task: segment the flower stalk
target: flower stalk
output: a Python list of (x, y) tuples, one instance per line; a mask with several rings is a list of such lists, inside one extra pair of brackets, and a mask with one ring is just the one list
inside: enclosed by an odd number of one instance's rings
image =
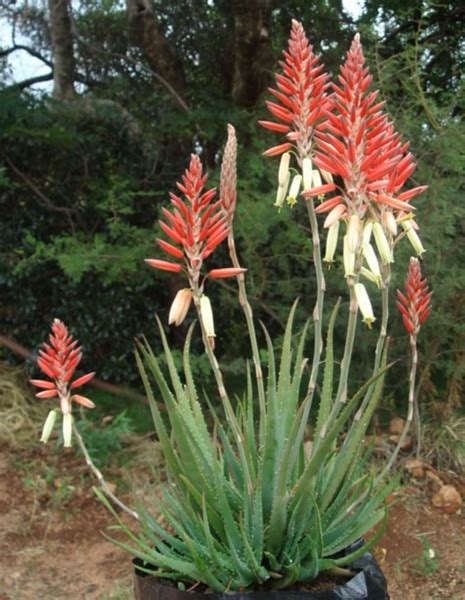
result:
[(311, 198), (305, 200), (311, 230), (313, 253), (313, 261), (316, 274), (317, 294), (316, 301), (312, 312), (314, 327), (314, 344), (312, 364), (310, 377), (307, 394), (312, 396), (316, 387), (319, 366), (323, 349), (323, 338), (322, 327), (324, 304), (324, 298), (326, 287), (321, 252), (319, 229), (313, 202)]
[(90, 456), (83, 440), (74, 422), (72, 422), (72, 430), (74, 437), (77, 441), (87, 464), (97, 479), (100, 486), (108, 498), (110, 498), (114, 504), (135, 520), (139, 520), (139, 514), (127, 506), (114, 494), (100, 471), (93, 462)]
[(202, 303), (202, 297), (205, 298), (198, 288), (194, 288), (193, 293), (193, 298), (199, 321), (201, 327), (203, 343), (215, 378), (220, 399), (225, 411), (226, 416), (232, 428), (234, 434), (235, 444), (237, 448), (241, 459), (241, 463), (247, 483), (248, 490), (253, 488), (251, 475), (244, 445), (245, 439), (242, 433), (229, 397), (226, 390), (222, 373), (218, 362), (214, 352), (214, 345), (211, 340), (211, 322), (209, 322), (211, 317), (202, 305), (205, 307), (205, 299)]
[[(407, 418), (399, 439), (394, 450), (380, 475), (378, 476), (378, 480), (381, 480), (385, 474), (389, 472), (395, 462), (400, 451), (404, 446), (408, 432), (415, 416), (415, 389), (416, 375), (418, 363), (417, 336), (410, 335), (411, 365), (409, 374), (408, 395), (408, 407)], [(416, 428), (417, 448), (417, 459), (419, 455), (419, 451), (421, 435), (421, 424), (418, 419)]]
[[(220, 196), (224, 210), (229, 216), (229, 232), (227, 240), (231, 262), (234, 268), (241, 269), (236, 249), (233, 225), (234, 211), (228, 210), (231, 205), (235, 207), (237, 196), (237, 141), (235, 129), (232, 125), (228, 125), (228, 136), (222, 163), (220, 185)], [(265, 391), (259, 349), (252, 308), (248, 300), (244, 273), (237, 273), (238, 299), (245, 316), (251, 348), (257, 384), (260, 413), (260, 423), (265, 423)], [(290, 155), (283, 154), (281, 159), (279, 179), (281, 185), (281, 179), (289, 180), (289, 165)], [(263, 442), (264, 434), (263, 427), (260, 433), (260, 438)]]

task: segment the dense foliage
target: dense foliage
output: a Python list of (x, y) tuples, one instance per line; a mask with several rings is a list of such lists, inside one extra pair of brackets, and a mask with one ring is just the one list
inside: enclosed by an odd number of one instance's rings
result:
[[(179, 281), (149, 270), (141, 261), (152, 254), (160, 208), (190, 152), (198, 151), (215, 181), (226, 135), (225, 121), (234, 123), (239, 137), (239, 193), (235, 234), (243, 263), (248, 269), (249, 294), (257, 317), (265, 321), (274, 335), (284, 332), (285, 317), (296, 295), (310, 296), (315, 283), (306, 276), (311, 255), (302, 205), (278, 212), (274, 209), (275, 181), (260, 154), (269, 144), (269, 136), (255, 125), (265, 114), (261, 97), (245, 103), (235, 91), (232, 79), (234, 46), (232, 2), (216, 1), (153, 2), (160, 25), (181, 63), (182, 77), (174, 95), (155, 78), (129, 32), (125, 11), (119, 3), (82, 1), (74, 13), (77, 97), (70, 103), (51, 98), (49, 93), (13, 85), (6, 60), (1, 64), (0, 166), (1, 332), (30, 348), (36, 348), (54, 317), (65, 318), (81, 339), (99, 376), (117, 381), (138, 382), (132, 354), (134, 337), (144, 332), (152, 337), (151, 315), (158, 310), (164, 320)], [(357, 24), (345, 13), (339, 1), (293, 2), (270, 3), (269, 46), (259, 56), (262, 91), (289, 30), (291, 15), (302, 20), (317, 50), (323, 50), (332, 73), (358, 27), (373, 71), (397, 126), (410, 140), (420, 167), (414, 179), (431, 187), (418, 203), (422, 238), (427, 250), (423, 266), (434, 291), (434, 310), (424, 336), (420, 375), (423, 397), (457, 405), (464, 378), (465, 323), (460, 299), (465, 283), (462, 261), (465, 214), (463, 203), (465, 129), (462, 120), (464, 96), (460, 77), (464, 61), (459, 2), (368, 0)], [(248, 355), (247, 341), (242, 338), (242, 317), (234, 297), (235, 287), (227, 282), (211, 291), (218, 331), (218, 351), (232, 376), (243, 369), (243, 363), (232, 358)], [(5, 9), (5, 15), (30, 41), (29, 46), (51, 61), (50, 36), (42, 3), (26, 10)], [(396, 253), (398, 284), (404, 279), (411, 247), (402, 242)], [(406, 357), (407, 345), (399, 320), (390, 352), (397, 357)], [(377, 339), (374, 331), (371, 342), (357, 348), (360, 379)], [(387, 391), (397, 400), (405, 400), (405, 390), (388, 377)], [(340, 292), (346, 302), (339, 263), (328, 276), (340, 282)], [(200, 353), (192, 365), (200, 374), (209, 371)], [(309, 316), (309, 306), (300, 306), (296, 317), (298, 326)], [(218, 250), (218, 266), (226, 263), (226, 250)]]

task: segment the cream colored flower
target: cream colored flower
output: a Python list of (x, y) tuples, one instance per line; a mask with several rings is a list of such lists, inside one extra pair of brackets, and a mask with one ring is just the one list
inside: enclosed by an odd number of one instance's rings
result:
[(344, 268), (345, 274), (344, 272), (345, 277), (355, 277), (355, 253), (350, 250), (348, 242), (348, 236), (346, 235), (344, 236), (343, 251), (343, 258)]
[(354, 286), (354, 290), (358, 305), (363, 318), (363, 322), (367, 324), (369, 328), (376, 319), (374, 315), (372, 307), (371, 302), (364, 284), (356, 283)]
[(207, 337), (210, 338), (216, 336), (214, 326), (213, 312), (210, 300), (206, 295), (202, 295), (200, 299), (200, 310), (201, 316)]
[(287, 198), (287, 202), (291, 207), (295, 205), (300, 191), (302, 180), (302, 175), (298, 174), (294, 176), (291, 184)]
[(377, 277), (380, 281), (381, 277), (381, 273), (379, 264), (378, 259), (372, 245), (369, 243), (363, 243), (362, 249), (363, 255), (367, 263), (370, 270), (376, 278)]
[(311, 159), (307, 157), (303, 159), (302, 164), (303, 186), (304, 191), (307, 191), (311, 189), (313, 185), (313, 181), (312, 164)]
[(46, 420), (44, 424), (40, 441), (44, 443), (47, 443), (53, 430), (56, 420), (58, 411), (54, 409), (49, 412)]
[(276, 200), (274, 204), (274, 206), (279, 207), (277, 208), (281, 209), (286, 198), (287, 192), (289, 186), (290, 180), (290, 172), (288, 172), (287, 178), (283, 186), (279, 185), (277, 191), (276, 196)]
[(278, 182), (279, 186), (284, 186), (288, 177), (289, 173), (289, 169), (290, 161), (291, 156), (289, 152), (286, 152), (282, 154), (279, 167), (278, 176)]
[(334, 256), (337, 245), (340, 221), (338, 220), (329, 227), (326, 242), (326, 251), (324, 256), (323, 261), (329, 263), (334, 263)]
[(350, 251), (356, 253), (358, 248), (361, 229), (362, 224), (360, 218), (358, 214), (351, 214), (348, 220), (348, 226), (347, 230), (348, 244)]
[(178, 326), (183, 322), (187, 314), (191, 304), (192, 298), (192, 292), (189, 288), (185, 288), (178, 291), (172, 303), (169, 313), (168, 323)]
[(392, 251), (383, 229), (380, 223), (376, 222), (373, 225), (373, 233), (378, 252), (381, 259), (382, 263), (386, 265), (394, 261), (392, 255)]
[(420, 238), (414, 228), (413, 221), (409, 219), (410, 220), (405, 220), (401, 222), (401, 224), (412, 246), (417, 254), (421, 257), (426, 250), (423, 245)]
[(67, 448), (72, 446), (72, 431), (73, 417), (71, 413), (63, 414), (63, 437), (64, 447)]

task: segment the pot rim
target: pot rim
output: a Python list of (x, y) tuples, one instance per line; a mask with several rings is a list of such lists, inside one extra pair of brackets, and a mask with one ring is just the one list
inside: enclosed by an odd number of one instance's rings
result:
[[(375, 558), (371, 552), (366, 552), (363, 556), (346, 566), (356, 574), (344, 583), (327, 590), (319, 591), (278, 590), (274, 591), (263, 590), (238, 592), (190, 592), (178, 589), (175, 582), (169, 583), (137, 569), (137, 565), (144, 562), (136, 557), (133, 561), (134, 567), (134, 587), (137, 600), (269, 600), (272, 594), (276, 599), (281, 598), (288, 600), (388, 600), (389, 596), (387, 592), (386, 580)], [(360, 540), (349, 547), (346, 551), (352, 551), (364, 542)]]

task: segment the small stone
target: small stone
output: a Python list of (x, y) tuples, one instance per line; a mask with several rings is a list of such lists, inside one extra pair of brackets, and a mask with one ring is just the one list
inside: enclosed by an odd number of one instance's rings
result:
[(405, 470), (412, 475), (417, 478), (421, 478), (425, 476), (425, 470), (427, 470), (427, 465), (423, 461), (416, 459), (411, 459), (405, 462)]
[(403, 430), (405, 426), (405, 420), (399, 417), (395, 417), (390, 421), (389, 428), (389, 433), (395, 435), (401, 435)]
[[(401, 450), (406, 451), (410, 450), (412, 448), (413, 444), (413, 440), (411, 436), (406, 436), (406, 437), (401, 447)], [(388, 439), (396, 444), (399, 442), (401, 436), (399, 435), (390, 435)]]
[(440, 489), (432, 498), (432, 504), (446, 513), (451, 514), (455, 513), (461, 509), (463, 503), (462, 499), (459, 493), (455, 487), (451, 485), (443, 485)]

